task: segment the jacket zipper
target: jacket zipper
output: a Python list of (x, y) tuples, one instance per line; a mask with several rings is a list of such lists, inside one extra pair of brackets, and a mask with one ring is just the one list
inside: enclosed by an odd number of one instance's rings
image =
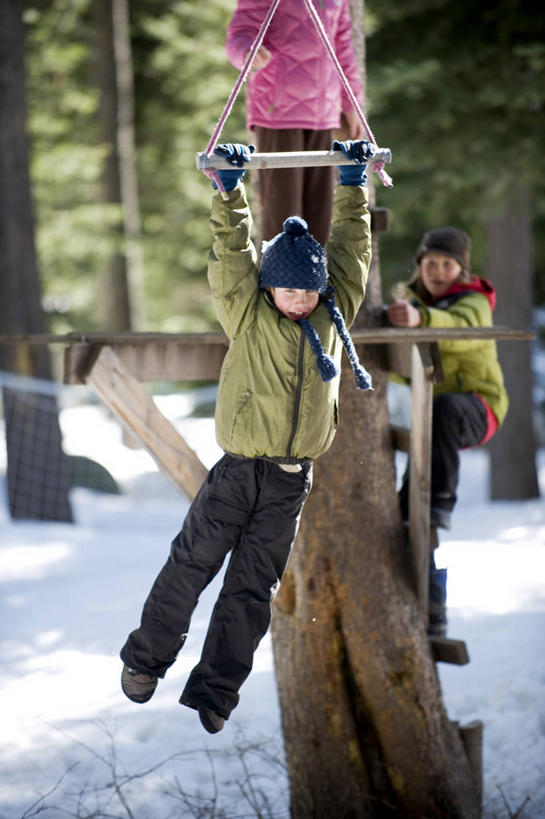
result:
[(286, 457), (291, 458), (291, 450), (297, 429), (299, 414), (302, 388), (305, 336), (302, 328), (300, 328), (300, 339), (298, 355), (298, 371), (296, 392), (292, 426)]

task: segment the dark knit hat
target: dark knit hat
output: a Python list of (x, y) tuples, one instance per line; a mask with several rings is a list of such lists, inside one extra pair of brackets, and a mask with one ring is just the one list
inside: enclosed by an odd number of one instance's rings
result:
[(464, 270), (469, 271), (470, 263), (470, 258), (471, 240), (467, 233), (462, 230), (450, 227), (444, 227), (431, 230), (425, 233), (418, 247), (415, 257), (416, 264), (419, 264), (422, 258), (426, 252), (437, 252), (453, 258), (461, 265)]
[[(310, 290), (319, 292), (342, 341), (352, 366), (356, 387), (363, 390), (372, 389), (372, 378), (360, 363), (354, 346), (347, 329), (342, 315), (335, 303), (335, 289), (327, 286), (328, 273), (326, 253), (320, 244), (309, 234), (307, 224), (303, 219), (294, 216), (287, 219), (283, 226), (283, 232), (274, 237), (270, 242), (264, 244), (259, 279), (261, 289), (278, 287), (288, 289)], [(338, 370), (332, 357), (326, 354), (317, 331), (306, 317), (297, 321), (302, 328), (316, 357), (317, 366), (322, 380), (326, 382), (338, 375)]]
[(305, 220), (296, 216), (286, 219), (283, 225), (283, 232), (278, 234), (268, 242), (264, 243), (260, 271), (260, 288), (276, 287), (316, 291), (324, 293), (327, 286), (327, 261), (325, 251), (308, 231), (308, 226)]

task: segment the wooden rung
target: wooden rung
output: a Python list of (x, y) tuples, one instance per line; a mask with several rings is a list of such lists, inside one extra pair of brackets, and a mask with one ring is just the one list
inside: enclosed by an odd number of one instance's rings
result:
[(466, 644), (463, 640), (452, 639), (444, 637), (430, 636), (429, 640), (434, 662), (442, 662), (457, 665), (464, 665), (470, 662), (469, 655)]
[[(254, 153), (247, 164), (247, 168), (258, 169), (301, 167), (310, 167), (354, 164), (352, 160), (346, 157), (342, 151), (317, 151), (266, 153)], [(216, 170), (220, 169), (233, 170), (233, 165), (228, 162), (226, 158), (212, 154), (208, 155), (204, 152), (198, 152), (196, 156), (196, 166), (198, 170), (212, 169)], [(377, 162), (391, 163), (391, 149), (377, 147), (373, 156), (369, 161), (370, 166)]]

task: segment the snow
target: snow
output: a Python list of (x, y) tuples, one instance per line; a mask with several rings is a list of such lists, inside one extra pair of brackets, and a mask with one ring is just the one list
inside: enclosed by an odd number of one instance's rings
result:
[[(220, 575), (202, 595), (183, 653), (146, 706), (131, 704), (119, 690), (119, 649), (129, 631), (137, 625), (142, 603), (183, 520), (188, 504), (157, 470), (148, 454), (124, 446), (118, 423), (82, 388), (72, 388), (61, 418), (66, 451), (91, 456), (109, 469), (123, 488), (122, 495), (107, 495), (83, 489), (72, 490), (75, 525), (10, 521), (3, 491), (0, 506), (1, 653), (3, 660), (0, 748), (0, 818), (78, 816), (136, 817), (140, 819), (191, 816), (241, 817), (260, 816), (289, 817), (287, 782), (283, 766), (280, 720), (269, 635), (264, 638), (256, 654), (254, 671), (243, 687), (240, 704), (222, 733), (210, 737), (201, 727), (195, 712), (176, 703), (189, 671), (196, 664), (212, 606), (221, 583)], [(451, 531), (442, 535), (436, 564), (448, 567), (449, 635), (466, 640), (472, 661), (464, 667), (438, 665), (448, 715), (464, 724), (478, 719), (484, 721), (484, 818), (493, 819), (517, 814), (527, 819), (545, 818), (545, 507), (542, 500), (492, 503), (487, 499), (488, 459), (485, 451), (463, 452), (459, 502)], [(195, 396), (156, 396), (157, 405), (173, 420), (209, 467), (218, 457), (211, 418), (187, 418)], [(545, 451), (539, 451), (540, 484), (545, 493)]]

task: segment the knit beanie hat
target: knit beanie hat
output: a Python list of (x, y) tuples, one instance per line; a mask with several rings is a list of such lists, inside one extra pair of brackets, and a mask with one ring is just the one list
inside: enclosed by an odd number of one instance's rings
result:
[(264, 242), (260, 271), (260, 288), (276, 287), (316, 291), (322, 293), (326, 290), (328, 273), (326, 254), (322, 247), (308, 231), (308, 226), (305, 220), (296, 216), (286, 219), (283, 225), (283, 232), (278, 234), (268, 242)]
[(460, 264), (465, 271), (469, 271), (470, 263), (470, 258), (471, 240), (467, 233), (462, 230), (450, 227), (444, 227), (431, 230), (425, 233), (418, 247), (415, 257), (416, 264), (419, 264), (422, 258), (426, 252), (437, 252), (453, 258)]
[[(363, 390), (372, 389), (372, 381), (370, 376), (360, 363), (354, 346), (347, 329), (342, 315), (335, 304), (335, 289), (327, 286), (328, 273), (326, 252), (308, 231), (308, 225), (302, 218), (294, 216), (287, 219), (283, 225), (283, 231), (268, 242), (264, 243), (259, 278), (260, 289), (279, 287), (278, 288), (316, 291), (324, 296), (324, 302), (342, 340), (352, 366), (356, 387)], [(323, 381), (329, 381), (339, 374), (333, 358), (326, 354), (317, 332), (309, 320), (305, 318), (296, 321), (302, 328), (316, 357), (318, 370)]]

